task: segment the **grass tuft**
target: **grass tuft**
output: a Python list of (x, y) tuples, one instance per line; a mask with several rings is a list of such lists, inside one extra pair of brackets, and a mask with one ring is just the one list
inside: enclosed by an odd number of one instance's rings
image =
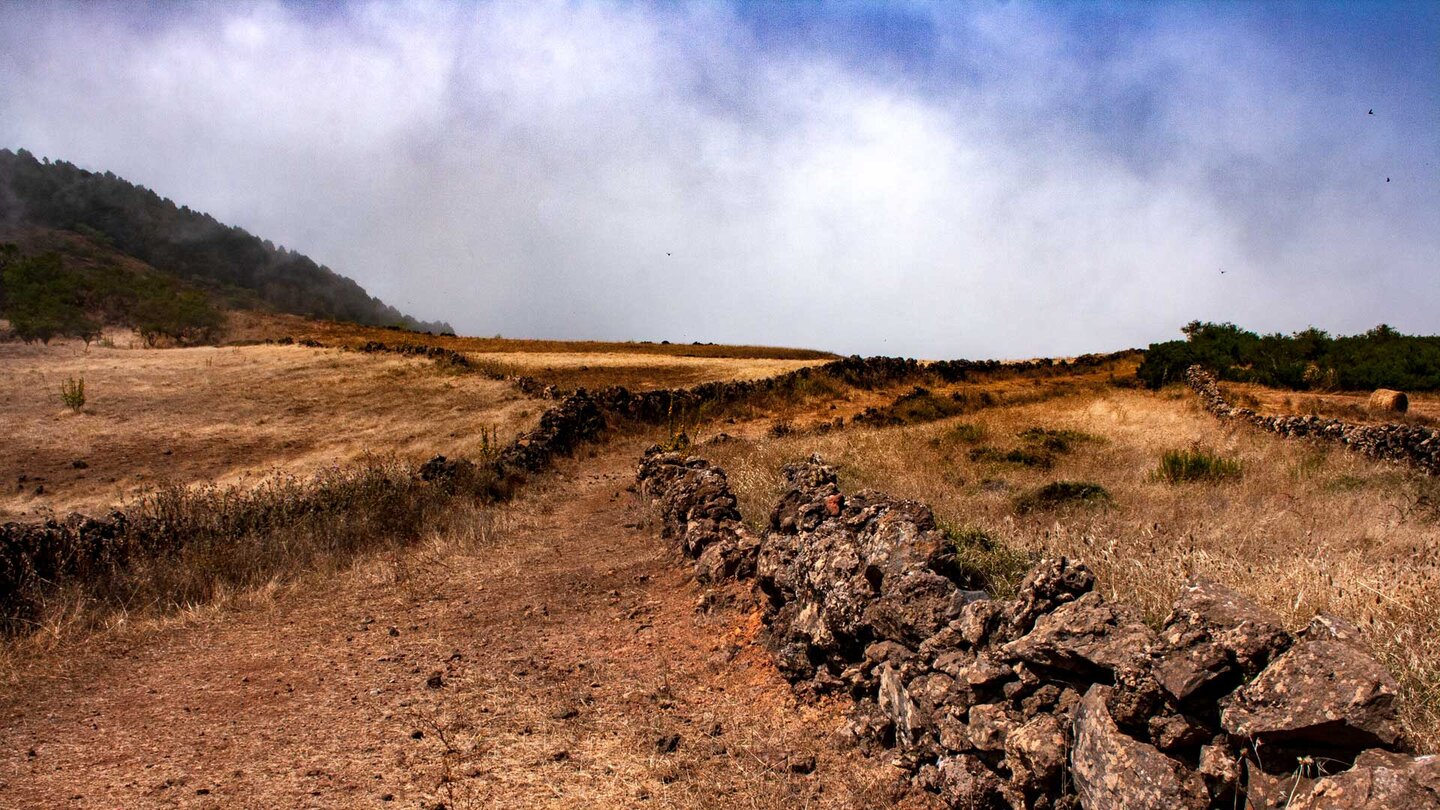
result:
[(1009, 598), (1015, 594), (1021, 581), (1033, 563), (1030, 555), (1012, 545), (1005, 543), (987, 530), (972, 526), (959, 528), (941, 521), (940, 527), (950, 541), (955, 553), (955, 563), (960, 573), (996, 598)]
[(1169, 450), (1164, 453), (1155, 474), (1157, 478), (1172, 484), (1196, 481), (1214, 481), (1239, 478), (1242, 474), (1243, 468), (1239, 461), (1226, 458), (1199, 448), (1181, 450)]

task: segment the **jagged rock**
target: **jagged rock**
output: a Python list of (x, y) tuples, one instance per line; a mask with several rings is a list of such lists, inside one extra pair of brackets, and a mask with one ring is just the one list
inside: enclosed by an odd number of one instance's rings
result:
[(1159, 750), (1172, 753), (1182, 749), (1193, 749), (1212, 738), (1214, 732), (1206, 727), (1197, 719), (1183, 715), (1155, 715), (1148, 720), (1148, 727), (1151, 741)]
[(1063, 604), (1050, 613), (1041, 616), (1028, 634), (1004, 646), (1003, 651), (1006, 658), (1041, 667), (1089, 676), (1110, 673), (1141, 658), (1154, 637), (1154, 633), (1127, 609), (1104, 601), (1097, 593), (1087, 593), (1074, 601)]
[(1043, 560), (1029, 572), (1019, 587), (1013, 615), (1013, 628), (1016, 635), (1022, 635), (1028, 631), (1038, 617), (1080, 597), (1092, 591), (1095, 581), (1093, 573), (1082, 563), (1061, 557)]
[(1208, 806), (1208, 793), (1200, 776), (1182, 763), (1165, 755), (1153, 746), (1128, 737), (1115, 723), (1106, 707), (1107, 686), (1096, 685), (1091, 687), (1076, 708), (1073, 723), (1074, 746), (1071, 757), (1072, 773), (1081, 804), (1087, 810), (1179, 810), (1183, 808), (1204, 808)]
[(978, 751), (1004, 751), (1008, 734), (1019, 725), (1016, 719), (1004, 704), (983, 704), (970, 707), (967, 726), (971, 746)]
[(971, 601), (963, 607), (959, 618), (952, 625), (959, 633), (962, 639), (973, 647), (978, 647), (986, 643), (998, 627), (1013, 604), (995, 600)]
[(1185, 586), (1175, 604), (1157, 643), (1154, 673), (1159, 683), (1175, 698), (1182, 701), (1203, 693), (1213, 696), (1231, 691), (1244, 678), (1252, 677), (1266, 666), (1273, 657), (1289, 647), (1290, 639), (1279, 618), (1233, 590), (1215, 583), (1200, 581)]
[(1432, 755), (1415, 758), (1371, 749), (1359, 755), (1353, 768), (1343, 773), (1320, 779), (1308, 793), (1297, 796), (1290, 805), (1290, 810), (1419, 810), (1423, 808), (1440, 808), (1440, 756)]
[(1302, 640), (1268, 666), (1258, 677), (1233, 695), (1221, 715), (1222, 727), (1232, 735), (1262, 744), (1317, 745), (1330, 749), (1354, 751), (1373, 746), (1395, 747), (1400, 741), (1400, 727), (1394, 704), (1399, 687), (1392, 676), (1374, 659), (1350, 642), (1314, 639)]
[(1028, 796), (1035, 796), (1043, 792), (1054, 792), (1067, 762), (1068, 746), (1066, 731), (1060, 720), (1049, 714), (1041, 714), (1007, 734), (1004, 746), (1007, 764), (1012, 773), (1011, 782)]
[(1161, 711), (1164, 704), (1164, 692), (1143, 661), (1137, 661), (1126, 665), (1114, 672), (1114, 686), (1107, 695), (1107, 707), (1113, 719), (1124, 728), (1136, 732), (1145, 729), (1149, 719)]
[(969, 754), (962, 754), (941, 759), (938, 763), (939, 796), (951, 810), (1007, 810), (1010, 805), (1006, 798), (1001, 779), (977, 757)]
[(896, 741), (902, 748), (917, 741), (927, 722), (910, 698), (898, 670), (890, 664), (882, 664), (878, 671), (879, 687), (877, 695), (877, 701), (880, 711), (894, 730)]
[(1213, 805), (1218, 805), (1233, 797), (1238, 787), (1241, 774), (1240, 762), (1236, 756), (1230, 752), (1226, 746), (1221, 744), (1212, 744), (1201, 747), (1198, 764), (1198, 771), (1204, 780)]

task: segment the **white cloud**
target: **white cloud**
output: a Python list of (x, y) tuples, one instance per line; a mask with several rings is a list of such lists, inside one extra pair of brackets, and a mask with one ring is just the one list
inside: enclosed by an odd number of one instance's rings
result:
[(478, 334), (766, 342), (927, 356), (1015, 356), (1113, 349), (1168, 336), (1192, 317), (1233, 319), (1260, 328), (1364, 328), (1380, 320), (1422, 331), (1440, 299), (1439, 285), (1416, 289), (1440, 252), (1424, 223), (1435, 216), (1434, 192), (1375, 187), (1372, 170), (1394, 155), (1396, 132), (1373, 119), (1331, 132), (1316, 129), (1355, 97), (1295, 83), (1295, 70), (1240, 29), (1227, 41), (1198, 41), (1184, 21), (1136, 32), (1102, 62), (1078, 57), (1063, 28), (1032, 9), (1002, 8), (939, 20), (942, 65), (957, 69), (954, 82), (868, 69), (820, 50), (761, 45), (723, 8), (543, 3), (472, 6), (376, 4), (323, 13), (277, 5), (166, 8), (166, 18), (139, 18), (125, 7), (11, 7), (0, 13), (0, 143), (112, 171), (325, 262), (404, 310)]

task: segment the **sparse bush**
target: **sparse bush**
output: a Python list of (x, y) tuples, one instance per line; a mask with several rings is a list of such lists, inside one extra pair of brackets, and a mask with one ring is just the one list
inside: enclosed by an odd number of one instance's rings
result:
[(1171, 483), (1207, 480), (1212, 481), (1239, 477), (1242, 473), (1242, 465), (1237, 460), (1229, 459), (1199, 448), (1166, 451), (1162, 456), (1159, 466), (1155, 474), (1158, 479)]
[(1079, 431), (1050, 429), (1038, 427), (1030, 427), (1017, 434), (1022, 440), (1037, 445), (1047, 451), (1055, 453), (1069, 453), (1076, 444), (1099, 441), (1098, 437)]
[(83, 377), (68, 379), (60, 385), (60, 395), (62, 403), (73, 411), (79, 413), (86, 403), (85, 383)]
[(1015, 506), (1017, 512), (1024, 514), (1036, 511), (1052, 509), (1073, 504), (1099, 506), (1113, 505), (1113, 498), (1103, 486), (1088, 482), (1066, 481), (1056, 481), (1024, 494), (1016, 499)]

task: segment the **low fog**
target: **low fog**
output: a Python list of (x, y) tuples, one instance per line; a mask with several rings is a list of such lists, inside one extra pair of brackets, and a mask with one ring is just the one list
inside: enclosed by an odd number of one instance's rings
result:
[(752, 5), (491, 4), (486, 5), (5, 5), (0, 8), (0, 145), (111, 172), (325, 263), (406, 312), (478, 335), (760, 343), (927, 357), (1013, 357), (1113, 350), (1174, 337), (1189, 319), (1230, 320), (1260, 331), (1361, 331), (1383, 321), (1408, 332), (1435, 332), (1440, 304), (1440, 82), (1434, 63), (1440, 24), (1434, 7), (1365, 7), (1392, 19), (1365, 21), (1337, 6), (1103, 7), (1020, 5), (791, 8), (779, 19)]

